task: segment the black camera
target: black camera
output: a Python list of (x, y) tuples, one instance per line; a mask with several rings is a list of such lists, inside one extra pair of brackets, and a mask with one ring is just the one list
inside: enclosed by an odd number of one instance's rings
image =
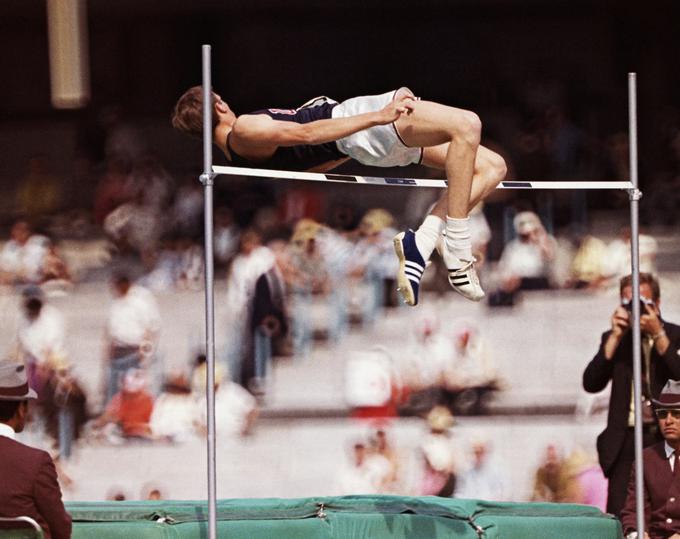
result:
[[(640, 296), (640, 315), (648, 314), (646, 307), (647, 305), (655, 309), (655, 303), (651, 300)], [(622, 305), (628, 312), (632, 313), (633, 305), (632, 300), (623, 300)]]

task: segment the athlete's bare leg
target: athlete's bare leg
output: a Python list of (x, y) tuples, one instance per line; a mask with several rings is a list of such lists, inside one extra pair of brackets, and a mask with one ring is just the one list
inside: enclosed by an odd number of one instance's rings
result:
[[(504, 179), (507, 169), (504, 159), (498, 154), (481, 145), (479, 145), (476, 157), (473, 178), (468, 208), (468, 212), (495, 190), (496, 186)], [(439, 146), (424, 148), (422, 164), (431, 168), (444, 170), (448, 147), (448, 143)], [(430, 213), (445, 221), (448, 203), (448, 192), (444, 192)]]
[(467, 218), (468, 206), (473, 179), (475, 161), (481, 135), (481, 122), (475, 113), (427, 101), (414, 101), (412, 113), (403, 115), (394, 123), (405, 145), (413, 147), (428, 147), (439, 146), (447, 143), (444, 167), (449, 184), (448, 193), (448, 216), (455, 218)]
[(502, 158), (484, 148), (480, 153), (481, 123), (477, 115), (471, 112), (426, 101), (416, 101), (410, 114), (404, 115), (394, 123), (406, 146), (424, 147), (424, 164), (444, 169), (448, 182), (445, 214), (443, 201), (439, 202), (415, 234), (411, 232), (402, 233), (395, 237), (395, 247), (400, 263), (397, 286), (408, 304), (416, 305), (418, 289), (424, 266), (440, 236), (443, 225), (442, 219), (446, 218), (446, 241), (442, 254), (449, 273), (449, 281), (453, 288), (467, 298), (478, 301), (485, 297), (474, 269), (469, 228), (467, 220), (469, 210), (501, 180), (505, 172)]

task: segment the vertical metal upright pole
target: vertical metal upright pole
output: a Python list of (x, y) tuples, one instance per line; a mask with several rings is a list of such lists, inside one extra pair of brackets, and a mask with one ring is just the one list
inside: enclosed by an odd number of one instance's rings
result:
[(633, 301), (632, 317), (633, 365), (634, 382), (633, 395), (635, 404), (634, 413), (635, 424), (634, 431), (636, 498), (636, 511), (637, 529), (640, 539), (645, 534), (643, 463), (642, 454), (643, 448), (642, 415), (641, 353), (640, 306), (639, 249), (639, 202), (641, 194), (638, 188), (637, 96), (636, 87), (636, 73), (628, 73), (629, 114), (629, 142), (630, 180), (634, 187), (629, 191), (630, 204), (631, 242), (631, 265)]
[(214, 333), (214, 264), (213, 241), (213, 180), (214, 176), (212, 170), (212, 137), (213, 133), (212, 120), (211, 60), (211, 45), (202, 45), (203, 129), (203, 143), (204, 165), (200, 179), (204, 186), (204, 208), (205, 262), (205, 298), (206, 320), (206, 366), (207, 370), (206, 383), (207, 419), (207, 464), (208, 486), (208, 539), (217, 539), (216, 512), (216, 438), (215, 415), (215, 356)]

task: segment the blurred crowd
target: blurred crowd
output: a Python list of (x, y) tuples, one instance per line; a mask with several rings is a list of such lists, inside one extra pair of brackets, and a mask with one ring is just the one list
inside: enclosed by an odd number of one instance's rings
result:
[[(203, 193), (198, 179), (187, 175), (179, 182), (147, 148), (132, 125), (113, 123), (101, 162), (91, 168), (98, 177), (89, 210), (60, 211), (63, 187), (43, 156), (33, 158), (16, 196), (21, 215), (11, 223), (8, 240), (0, 246), (0, 281), (6, 294), (21, 294), (21, 325), (9, 353), (29, 366), (33, 383), (40, 389), (45, 429), (66, 454), (90, 418), (88, 431), (114, 444), (127, 439), (179, 441), (204, 428), (200, 399), (205, 384), (190, 382), (205, 366), (188, 357), (183, 372), (167, 372), (157, 352), (163, 322), (156, 297), (167, 293), (201, 291), (204, 284), (203, 244)], [(225, 344), (217, 350), (218, 394), (225, 417), (217, 427), (235, 435), (249, 432), (265, 395), (272, 362), (279, 358), (307, 361), (320, 340), (337, 346), (354, 326), (367, 331), (392, 308), (400, 308), (395, 286), (396, 264), (391, 241), (402, 224), (392, 211), (328, 200), (323, 190), (304, 187), (262, 189), (235, 179), (224, 196), (218, 196), (214, 216), (216, 276), (227, 289), (219, 299), (227, 314), (217, 329)], [(442, 328), (435, 313), (421, 309), (412, 330), (409, 345), (398, 350), (372, 350), (346, 361), (347, 401), (356, 417), (424, 414), (440, 404), (457, 413), (483, 413), (487, 396), (504, 385), (482, 331), (469, 321), (459, 320)], [(474, 208), (471, 221), (473, 247), (481, 263), (481, 277), (488, 294), (488, 307), (510, 307), (532, 290), (566, 288), (594, 290), (609, 286), (628, 271), (630, 232), (623, 228), (617, 237), (601, 238), (559, 227), (548, 204), (516, 198)], [(72, 347), (65, 318), (48, 298), (73, 294), (81, 282), (108, 282), (112, 294), (105, 327), (102, 388), (83, 388), (67, 351)], [(653, 236), (640, 236), (642, 270), (654, 272), (657, 244)], [(440, 261), (424, 277), (422, 288), (442, 293), (447, 288)], [(167, 420), (174, 412), (182, 421)]]
[[(503, 442), (492, 438), (482, 431), (466, 435), (457, 434), (455, 418), (447, 407), (439, 405), (432, 408), (424, 418), (421, 440), (414, 450), (405, 450), (392, 437), (388, 423), (378, 423), (369, 429), (366, 436), (355, 440), (349, 445), (346, 464), (336, 472), (334, 494), (375, 494), (426, 495), (494, 501), (523, 501), (517, 499), (517, 486), (510, 484), (509, 463), (502, 460), (494, 450), (494, 445)], [(535, 463), (531, 477), (527, 477), (528, 495), (524, 501), (590, 504), (605, 511), (607, 499), (607, 482), (595, 457), (576, 445), (565, 455), (563, 449), (553, 444), (548, 444)]]
[[(38, 388), (41, 424), (56, 448), (67, 458), (74, 442), (84, 435), (104, 443), (178, 443), (205, 433), (206, 358), (202, 350), (180, 361), (185, 368), (168, 373), (157, 351), (163, 323), (157, 297), (166, 293), (201, 291), (204, 285), (202, 187), (195, 176), (168, 171), (132, 123), (122, 121), (119, 111), (109, 111), (101, 117), (104, 133), (101, 151), (79, 157), (77, 175), (93, 186), (79, 210), (65, 203), (67, 182), (51, 171), (47, 157), (33, 156), (15, 194), (16, 212), (0, 245), (0, 284), (3, 294), (19, 296), (21, 325), (7, 353), (29, 366), (32, 387)], [(367, 330), (399, 304), (395, 283), (396, 265), (391, 239), (405, 223), (407, 211), (391, 200), (382, 207), (363, 207), (361, 200), (333, 199), (323, 189), (266, 185), (235, 178), (217, 194), (214, 221), (216, 276), (225, 286), (218, 300), (228, 313), (217, 329), (226, 345), (217, 350), (216, 399), (218, 433), (225, 437), (247, 436), (255, 427), (273, 360), (309, 361), (319, 340), (337, 346), (354, 326)], [(338, 491), (434, 494), (505, 499), (502, 467), (492, 461), (493, 447), (483, 439), (471, 441), (466, 452), (452, 446), (452, 413), (482, 413), (487, 395), (503, 388), (503, 373), (498, 370), (482, 329), (461, 318), (443, 328), (434, 313), (421, 309), (405, 346), (396, 350), (378, 346), (346, 360), (346, 398), (355, 417), (388, 417), (408, 413), (428, 417), (429, 432), (421, 446), (419, 473), (408, 477), (386, 429), (352, 445), (351, 464), (338, 478)], [(565, 199), (550, 194), (529, 200), (520, 194), (504, 194), (473, 210), (470, 229), (489, 308), (510, 308), (534, 290), (569, 289), (591, 292), (615, 286), (630, 269), (630, 230), (626, 227), (598, 236), (588, 233), (589, 201), (582, 192)], [(619, 133), (597, 140), (575, 125), (569, 114), (564, 88), (549, 81), (529, 81), (520, 114), (511, 122), (517, 133), (502, 151), (510, 165), (509, 178), (627, 180), (626, 136)], [(84, 387), (68, 353), (74, 346), (64, 316), (49, 298), (76, 294), (80, 282), (108, 284), (112, 292), (105, 326), (102, 388)], [(536, 473), (535, 500), (599, 502), (600, 482), (587, 457), (578, 453), (562, 456), (558, 448), (550, 447)], [(680, 131), (675, 123), (666, 128), (669, 160), (643, 217), (651, 224), (676, 222), (675, 188), (680, 180)], [(657, 240), (646, 232), (640, 235), (641, 271), (656, 273)], [(448, 291), (442, 264), (437, 259), (422, 281), (424, 291)], [(491, 122), (492, 137), (508, 140)], [(621, 204), (614, 194), (604, 205)]]

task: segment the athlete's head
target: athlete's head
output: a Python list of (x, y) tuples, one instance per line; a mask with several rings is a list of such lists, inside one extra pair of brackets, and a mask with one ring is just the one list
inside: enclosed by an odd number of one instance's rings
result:
[[(179, 99), (174, 108), (171, 120), (173, 127), (192, 136), (201, 138), (203, 130), (203, 90), (201, 86), (194, 86), (185, 92)], [(223, 118), (235, 118), (234, 114), (217, 93), (211, 92), (213, 110), (212, 125), (214, 129)]]

